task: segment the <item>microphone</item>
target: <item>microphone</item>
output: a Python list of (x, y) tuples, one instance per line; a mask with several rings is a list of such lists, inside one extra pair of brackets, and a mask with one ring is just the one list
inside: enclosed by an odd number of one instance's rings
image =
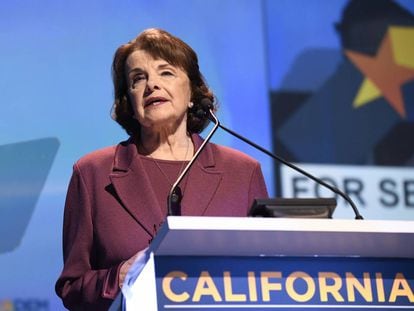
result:
[(216, 126), (221, 128), (227, 132), (248, 144), (271, 157), (272, 158), (296, 171), (328, 189), (340, 196), (351, 206), (355, 215), (355, 219), (363, 219), (363, 218), (355, 204), (352, 200), (347, 194), (335, 187), (325, 182), (321, 179), (313, 175), (292, 163), (287, 161), (275, 154), (274, 154), (239, 134), (227, 128), (220, 123), (215, 115), (213, 111), (213, 105), (210, 99), (204, 98), (201, 102), (202, 108), (212, 122), (214, 122)]
[[(169, 194), (167, 198), (168, 214), (167, 216), (181, 215), (181, 202), (183, 195), (180, 187), (179, 186), (180, 183), (186, 175), (189, 170), (213, 135), (218, 128), (218, 121), (213, 114), (212, 119), (215, 124), (201, 145), (191, 159), (179, 176), (176, 181), (172, 186), (170, 190)], [(208, 100), (211, 107), (213, 107), (211, 102), (208, 98), (204, 98), (201, 102), (202, 108), (196, 111), (196, 115), (201, 118), (205, 117), (207, 114), (205, 104), (203, 101)]]

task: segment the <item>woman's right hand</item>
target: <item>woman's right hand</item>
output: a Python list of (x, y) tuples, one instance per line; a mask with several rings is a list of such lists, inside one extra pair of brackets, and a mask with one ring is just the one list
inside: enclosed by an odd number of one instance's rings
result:
[(131, 267), (134, 263), (138, 257), (144, 256), (148, 248), (146, 248), (138, 252), (122, 264), (119, 271), (119, 275), (118, 280), (119, 286), (121, 289), (124, 282), (126, 276)]

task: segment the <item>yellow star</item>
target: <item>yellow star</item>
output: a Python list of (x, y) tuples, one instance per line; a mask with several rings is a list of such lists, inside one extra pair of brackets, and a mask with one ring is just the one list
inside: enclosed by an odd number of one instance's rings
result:
[(390, 27), (384, 38), (376, 54), (374, 57), (350, 50), (345, 50), (345, 54), (356, 67), (364, 74), (365, 78), (353, 103), (354, 107), (359, 107), (370, 102), (381, 95), (388, 101), (390, 105), (403, 119), (406, 115), (403, 97), (401, 90), (402, 85), (407, 82), (414, 80), (414, 60), (412, 56), (414, 53), (414, 27)]

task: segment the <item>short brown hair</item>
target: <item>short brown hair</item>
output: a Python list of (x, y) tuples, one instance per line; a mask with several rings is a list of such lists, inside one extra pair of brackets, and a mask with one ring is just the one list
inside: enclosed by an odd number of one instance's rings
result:
[(114, 101), (112, 109), (112, 118), (121, 125), (130, 136), (137, 136), (140, 132), (141, 126), (137, 119), (134, 118), (134, 111), (128, 96), (128, 85), (126, 75), (126, 68), (125, 64), (128, 57), (133, 52), (137, 50), (142, 50), (148, 53), (155, 59), (162, 59), (174, 66), (179, 67), (185, 71), (190, 81), (191, 95), (191, 100), (194, 105), (188, 110), (187, 117), (187, 131), (190, 133), (200, 133), (207, 125), (209, 121), (206, 116), (201, 118), (196, 113), (200, 108), (201, 100), (206, 97), (214, 102), (214, 95), (209, 89), (199, 68), (197, 55), (192, 48), (180, 39), (161, 29), (150, 28), (144, 31), (134, 39), (118, 48), (115, 54), (112, 66), (112, 76), (114, 87)]

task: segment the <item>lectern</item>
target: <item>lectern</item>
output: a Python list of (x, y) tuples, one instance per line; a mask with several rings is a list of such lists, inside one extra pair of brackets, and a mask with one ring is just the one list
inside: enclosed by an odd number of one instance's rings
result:
[(401, 310), (414, 309), (414, 221), (384, 221), (316, 219), (252, 218), (209, 217), (168, 217), (150, 247), (147, 260), (133, 278), (134, 282), (124, 289), (124, 304), (127, 310), (324, 310)]

